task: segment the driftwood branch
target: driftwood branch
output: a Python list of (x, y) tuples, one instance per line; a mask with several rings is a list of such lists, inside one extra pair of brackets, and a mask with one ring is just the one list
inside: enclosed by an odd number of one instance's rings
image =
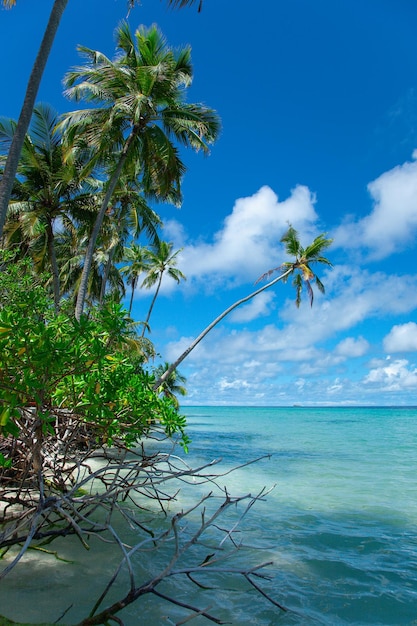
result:
[[(0, 580), (22, 563), (27, 549), (51, 543), (56, 537), (75, 536), (87, 550), (93, 537), (114, 545), (120, 554), (120, 562), (93, 604), (90, 614), (80, 621), (78, 626), (89, 626), (112, 622), (121, 624), (120, 611), (148, 594), (185, 610), (185, 614), (176, 625), (184, 624), (199, 616), (218, 624), (225, 623), (215, 613), (215, 609), (202, 599), (202, 607), (165, 589), (165, 583), (180, 577), (203, 594), (216, 588), (216, 577), (227, 575), (232, 579), (243, 577), (258, 594), (279, 610), (287, 610), (253, 579), (268, 581), (268, 576), (262, 572), (272, 564), (264, 563), (254, 568), (235, 568), (232, 561), (240, 550), (247, 549), (242, 539), (241, 525), (253, 506), (267, 496), (270, 490), (264, 488), (258, 494), (231, 495), (222, 480), (233, 471), (243, 468), (258, 460), (241, 463), (237, 468), (221, 471), (219, 458), (193, 468), (182, 458), (174, 454), (175, 449), (168, 440), (162, 440), (160, 431), (156, 430), (151, 436), (148, 449), (144, 443), (134, 451), (117, 445), (112, 449), (94, 449), (94, 437), (76, 417), (62, 414), (56, 417), (55, 429), (59, 436), (44, 440), (36, 460), (41, 464), (34, 473), (23, 457), (15, 466), (15, 474), (4, 472), (0, 492), (2, 523), (0, 527), (0, 549), (6, 551), (14, 546), (18, 553), (11, 559), (5, 558)], [(174, 503), (183, 485), (189, 490), (191, 484), (198, 486), (207, 485), (208, 491), (185, 510), (179, 511), (168, 520), (168, 503)], [(159, 572), (149, 577), (134, 565), (139, 554), (148, 556), (161, 549), (167, 559)], [(30, 446), (35, 431), (29, 411), (24, 418), (23, 450)], [(123, 538), (123, 529), (134, 528), (139, 537), (134, 546), (127, 546)], [(106, 606), (112, 589), (112, 598), (117, 580), (120, 597)], [(159, 514), (162, 518), (160, 531), (150, 527), (149, 521), (155, 520)], [(127, 588), (121, 589), (120, 574), (127, 573)], [(229, 509), (233, 516), (224, 516)], [(69, 617), (70, 607), (64, 611)], [(208, 576), (211, 584), (205, 584)]]

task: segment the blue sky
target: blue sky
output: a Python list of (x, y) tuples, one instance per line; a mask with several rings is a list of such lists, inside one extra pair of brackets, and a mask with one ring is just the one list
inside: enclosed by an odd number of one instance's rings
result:
[[(165, 221), (164, 238), (183, 248), (178, 265), (188, 278), (180, 287), (167, 279), (151, 319), (152, 337), (163, 359), (172, 361), (212, 319), (233, 302), (252, 291), (257, 277), (286, 260), (279, 242), (289, 222), (298, 230), (304, 246), (322, 231), (335, 239), (327, 254), (335, 268), (321, 273), (327, 294), (317, 294), (312, 310), (306, 300), (297, 310), (290, 285), (278, 285), (225, 319), (179, 367), (187, 379), (188, 395), (183, 404), (312, 405), (417, 404), (417, 265), (416, 261), (417, 209), (417, 11), (415, 0), (257, 0), (205, 0), (201, 14), (195, 7), (172, 12), (159, 0), (144, 0), (128, 16), (132, 28), (157, 22), (172, 46), (191, 45), (195, 76), (188, 101), (203, 102), (216, 109), (222, 120), (222, 135), (208, 156), (184, 154), (188, 170), (183, 183), (184, 203), (180, 210), (167, 206), (157, 207)], [(38, 97), (63, 113), (73, 106), (62, 97), (62, 76), (79, 61), (77, 43), (114, 55), (114, 26), (126, 16), (126, 0), (69, 0)], [(3, 54), (0, 116), (16, 117), (52, 2), (19, 0), (14, 10), (0, 10), (0, 31)], [(145, 318), (151, 293), (138, 293), (132, 314), (138, 321)]]

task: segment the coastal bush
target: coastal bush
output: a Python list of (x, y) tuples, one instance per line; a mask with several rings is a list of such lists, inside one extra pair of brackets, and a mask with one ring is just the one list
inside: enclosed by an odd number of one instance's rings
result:
[(74, 417), (81, 423), (89, 425), (94, 444), (111, 444), (117, 439), (129, 448), (148, 432), (151, 424), (160, 423), (169, 437), (179, 432), (182, 443), (186, 446), (185, 420), (178, 412), (175, 403), (166, 397), (160, 397), (152, 389), (153, 378), (143, 366), (149, 352), (150, 342), (136, 336), (130, 320), (120, 304), (110, 302), (103, 308), (94, 308), (78, 322), (71, 313), (69, 303), (63, 305), (60, 313), (55, 313), (53, 300), (45, 284), (45, 277), (37, 277), (31, 271), (30, 263), (26, 261), (13, 262), (8, 256), (3, 258), (3, 269), (0, 273), (0, 464), (9, 468), (12, 460), (7, 456), (13, 438), (19, 437), (24, 416), (32, 415), (38, 423), (34, 432), (34, 446), (49, 436), (54, 437), (57, 414)]

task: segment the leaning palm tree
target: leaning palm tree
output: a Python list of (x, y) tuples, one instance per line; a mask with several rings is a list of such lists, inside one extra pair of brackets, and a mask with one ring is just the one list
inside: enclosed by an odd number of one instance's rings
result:
[(327, 239), (323, 233), (315, 238), (312, 244), (303, 249), (301, 245), (297, 231), (291, 225), (281, 239), (287, 254), (294, 257), (294, 260), (285, 262), (281, 265), (266, 272), (255, 282), (259, 282), (277, 271), (281, 272), (278, 276), (247, 296), (235, 302), (224, 311), (206, 327), (182, 354), (178, 357), (156, 381), (153, 387), (156, 391), (187, 356), (216, 325), (233, 310), (280, 281), (286, 282), (290, 276), (294, 276), (293, 283), (296, 289), (296, 307), (300, 305), (303, 285), (307, 290), (311, 306), (313, 302), (313, 289), (311, 284), (314, 280), (320, 292), (324, 293), (324, 285), (313, 271), (311, 266), (316, 263), (332, 267), (331, 262), (321, 253), (332, 244), (332, 239)]
[(149, 328), (149, 321), (154, 305), (159, 293), (164, 274), (166, 274), (178, 283), (182, 280), (186, 279), (185, 275), (176, 267), (177, 261), (177, 256), (182, 249), (172, 252), (173, 244), (164, 241), (160, 241), (156, 249), (150, 251), (149, 256), (149, 269), (146, 277), (143, 282), (143, 287), (150, 288), (157, 284), (156, 289), (153, 296), (143, 328), (142, 336), (144, 336), (146, 329)]
[(113, 61), (100, 52), (79, 46), (79, 50), (86, 58), (86, 64), (73, 69), (65, 76), (66, 94), (69, 98), (90, 102), (94, 105), (91, 109), (75, 111), (64, 116), (63, 127), (67, 132), (69, 141), (74, 144), (81, 138), (94, 148), (97, 160), (108, 164), (112, 154), (117, 154), (118, 158), (109, 167), (105, 194), (89, 242), (77, 302), (75, 315), (78, 320), (83, 312), (87, 283), (95, 246), (107, 209), (111, 202), (119, 180), (123, 173), (128, 173), (140, 182), (145, 197), (179, 204), (181, 200), (180, 186), (185, 167), (172, 140), (187, 147), (207, 153), (209, 144), (215, 140), (219, 132), (219, 120), (215, 112), (200, 104), (185, 104), (185, 95), (192, 79), (190, 47), (174, 53), (156, 26), (147, 29), (141, 26), (133, 36), (127, 23), (123, 22), (116, 30), (117, 55)]

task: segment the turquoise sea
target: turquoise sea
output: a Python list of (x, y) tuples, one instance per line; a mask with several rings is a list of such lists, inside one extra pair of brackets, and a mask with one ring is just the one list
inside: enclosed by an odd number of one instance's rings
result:
[(272, 456), (239, 473), (234, 487), (250, 489), (277, 484), (266, 501), (256, 506), (253, 515), (259, 535), (271, 546), (267, 553), (275, 562), (274, 597), (291, 610), (285, 614), (278, 614), (265, 607), (251, 615), (240, 616), (235, 623), (268, 624), (324, 624), (330, 626), (350, 624), (396, 625), (417, 623), (417, 408), (187, 408), (193, 453), (201, 458), (222, 456), (229, 465), (267, 454)]
[[(222, 458), (216, 471), (224, 471), (259, 457), (263, 459), (223, 477), (220, 482), (232, 494), (258, 493), (263, 487), (274, 487), (265, 500), (256, 503), (242, 523), (242, 543), (259, 548), (250, 556), (259, 562), (273, 561), (265, 587), (274, 599), (289, 609), (286, 613), (279, 611), (242, 583), (220, 582), (220, 589), (210, 597), (211, 611), (231, 624), (256, 626), (361, 625), (399, 626), (417, 624), (417, 408), (326, 408), (184, 407), (191, 443), (187, 463), (195, 465)], [(79, 597), (81, 605), (97, 593), (93, 588), (97, 573), (105, 569), (107, 561), (92, 554), (86, 562), (80, 548), (80, 561), (58, 568), (56, 563), (34, 557), (28, 567), (0, 585), (0, 612), (13, 618), (34, 621), (57, 618), (64, 602), (58, 603), (59, 592), (52, 599), (49, 588)], [(126, 625), (142, 624), (151, 626), (177, 622), (184, 613), (161, 602), (146, 599), (121, 615)], [(195, 497), (192, 486), (182, 485), (177, 504), (187, 506)], [(73, 623), (78, 611), (75, 606), (62, 622)], [(197, 588), (190, 602), (202, 602)], [(198, 617), (191, 624), (210, 624), (206, 619)], [(178, 594), (186, 593), (179, 581)]]

